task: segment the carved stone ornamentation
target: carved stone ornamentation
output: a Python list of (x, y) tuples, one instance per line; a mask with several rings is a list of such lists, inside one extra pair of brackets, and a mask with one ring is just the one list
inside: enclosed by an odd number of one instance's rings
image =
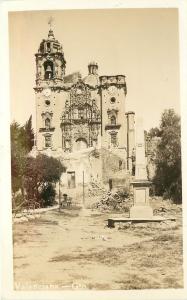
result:
[[(70, 101), (67, 100), (65, 104), (65, 110), (63, 113), (61, 126), (63, 139), (65, 139), (67, 135), (64, 133), (68, 130), (70, 138), (72, 143), (78, 140), (84, 140), (87, 146), (92, 146), (93, 142), (97, 140), (98, 135), (101, 124), (101, 119), (99, 110), (95, 102), (91, 98), (91, 93), (87, 85), (85, 85), (80, 79), (77, 84), (74, 85), (70, 91)], [(67, 128), (68, 124), (72, 124)], [(97, 126), (93, 126), (94, 123)]]

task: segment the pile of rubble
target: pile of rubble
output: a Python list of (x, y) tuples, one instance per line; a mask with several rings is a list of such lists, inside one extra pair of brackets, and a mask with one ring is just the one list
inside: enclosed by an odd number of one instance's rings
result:
[(181, 215), (182, 211), (182, 206), (179, 204), (175, 204), (170, 200), (163, 200), (163, 198), (161, 197), (157, 197), (155, 196), (151, 198), (151, 206), (153, 207), (154, 215), (167, 216), (167, 215), (172, 216), (170, 215), (174, 216)]
[(177, 215), (182, 213), (182, 208), (183, 207), (179, 206), (176, 205), (174, 203), (172, 208), (168, 207), (165, 207), (161, 206), (160, 208), (156, 209), (154, 209), (154, 215), (166, 216), (167, 215)]
[(102, 195), (107, 193), (107, 191), (105, 187), (100, 185), (98, 182), (91, 182), (88, 190), (88, 197), (91, 197), (89, 198)]
[(94, 209), (98, 209), (101, 211), (116, 211), (125, 212), (129, 212), (129, 209), (132, 205), (132, 196), (126, 197), (120, 192), (119, 191), (113, 192), (108, 191), (103, 194), (100, 200), (92, 205), (93, 210)]

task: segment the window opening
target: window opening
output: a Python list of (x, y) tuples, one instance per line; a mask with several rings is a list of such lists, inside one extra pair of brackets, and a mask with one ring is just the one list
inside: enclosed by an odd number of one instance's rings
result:
[(46, 129), (50, 129), (50, 127), (51, 123), (50, 125), (51, 122), (49, 118), (46, 118), (45, 123), (45, 127)]
[(51, 147), (51, 136), (45, 136), (45, 147), (47, 148)]
[(116, 125), (116, 117), (114, 116), (112, 116), (110, 120), (111, 121), (111, 125)]
[(118, 145), (117, 144), (117, 133), (111, 133), (111, 144), (114, 146)]

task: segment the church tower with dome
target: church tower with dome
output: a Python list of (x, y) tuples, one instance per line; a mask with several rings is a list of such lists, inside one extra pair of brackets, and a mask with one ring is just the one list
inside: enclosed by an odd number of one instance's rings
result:
[[(108, 153), (114, 157), (117, 162), (117, 170), (124, 169), (132, 173), (132, 154), (134, 147), (134, 112), (126, 113), (126, 99), (127, 89), (125, 75), (105, 75), (99, 76), (99, 67), (97, 63), (93, 61), (88, 64), (88, 75), (84, 77), (77, 73), (66, 75), (66, 62), (62, 45), (55, 37), (52, 29), (50, 28), (47, 38), (42, 40), (35, 55), (36, 61), (36, 84), (34, 88), (36, 96), (36, 149), (37, 153), (44, 153), (71, 161), (71, 170), (72, 168), (72, 159), (69, 157), (89, 157), (90, 153), (95, 150), (99, 152)], [(93, 173), (89, 176), (93, 177)], [(102, 167), (101, 174), (103, 169), (103, 163)]]

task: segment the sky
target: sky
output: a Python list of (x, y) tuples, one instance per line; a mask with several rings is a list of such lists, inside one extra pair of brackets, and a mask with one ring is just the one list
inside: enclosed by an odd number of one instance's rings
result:
[(136, 115), (144, 119), (144, 127), (147, 131), (152, 127), (159, 126), (161, 115), (164, 109), (174, 108), (176, 112), (180, 115), (179, 73), (178, 11), (174, 8), (155, 8), (141, 9), (114, 9), (70, 10), (9, 12), (9, 42), (11, 121), (15, 120), (21, 124), (25, 123), (32, 113), (34, 129), (35, 127), (35, 96), (33, 88), (35, 84), (35, 55), (42, 39), (47, 37), (49, 29), (48, 21), (51, 16), (55, 20), (52, 25), (55, 37), (62, 44), (66, 61), (66, 75), (79, 70), (84, 78), (88, 73), (87, 66), (90, 61), (96, 61), (99, 66), (98, 75), (126, 75), (127, 88), (126, 111), (135, 111)]

